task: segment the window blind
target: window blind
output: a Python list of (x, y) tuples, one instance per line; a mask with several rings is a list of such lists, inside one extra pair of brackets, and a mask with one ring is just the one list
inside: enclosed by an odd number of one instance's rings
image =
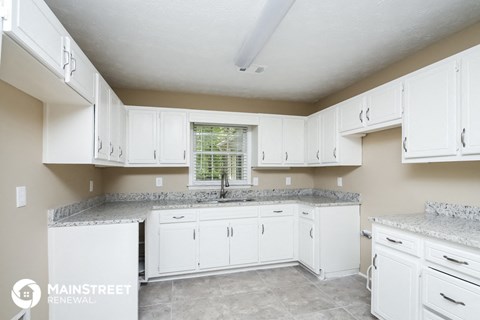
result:
[(230, 184), (234, 185), (244, 184), (248, 184), (247, 169), (248, 162), (247, 147), (247, 127), (227, 126), (219, 126), (194, 124), (193, 129), (193, 133), (194, 137), (193, 142), (193, 183), (197, 185), (209, 185), (217, 183), (220, 181), (222, 173), (226, 173)]

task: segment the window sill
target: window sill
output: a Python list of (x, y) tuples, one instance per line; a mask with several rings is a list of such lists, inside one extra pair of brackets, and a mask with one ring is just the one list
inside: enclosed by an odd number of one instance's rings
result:
[[(186, 187), (190, 190), (218, 190), (220, 189), (220, 185), (189, 185)], [(249, 184), (247, 185), (231, 185), (228, 187), (226, 187), (226, 190), (245, 189), (252, 188), (253, 185)]]

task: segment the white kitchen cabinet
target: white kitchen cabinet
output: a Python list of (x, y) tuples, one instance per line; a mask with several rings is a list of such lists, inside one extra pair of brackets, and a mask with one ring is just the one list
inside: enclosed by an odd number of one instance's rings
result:
[(405, 254), (398, 251), (381, 246), (375, 246), (373, 254), (372, 309), (372, 313), (381, 319), (392, 320), (402, 320), (407, 319), (414, 320), (419, 319), (420, 306), (419, 287), (419, 278), (421, 269), (419, 259)]
[(390, 128), (401, 125), (402, 111), (403, 83), (403, 79), (398, 79), (375, 88), (367, 92), (352, 98), (339, 104), (340, 131), (343, 135), (356, 134), (362, 134)]
[(97, 71), (93, 65), (74, 40), (69, 37), (64, 37), (64, 46), (65, 50), (64, 55), (66, 55), (65, 59), (69, 59), (64, 64), (65, 76), (65, 82), (73, 89), (83, 97), (90, 103), (95, 103), (95, 87)]
[(187, 112), (164, 111), (160, 113), (160, 126), (159, 130), (160, 136), (160, 146), (159, 144), (160, 152), (160, 163), (165, 164), (173, 164), (177, 165), (181, 164), (186, 165), (188, 162), (188, 152), (187, 137), (188, 133), (187, 120)]
[(462, 127), (460, 131), (456, 133), (460, 135), (461, 143), (461, 155), (480, 155), (480, 67), (480, 47), (478, 46), (467, 51), (462, 55), (461, 64), (461, 74), (462, 72), (461, 85), (462, 89), (461, 94), (462, 99), (461, 104), (461, 119)]
[(18, 43), (59, 78), (63, 79), (64, 75), (64, 65), (68, 59), (64, 54), (64, 38), (68, 33), (44, 1), (40, 0), (4, 0), (7, 15), (4, 24), (4, 32)]
[(320, 164), (320, 117), (317, 113), (313, 115), (308, 117), (306, 121), (306, 160), (308, 164)]
[(405, 160), (417, 158), (428, 158), (454, 156), (457, 152), (457, 131), (456, 127), (457, 119), (458, 85), (458, 64), (456, 59), (446, 59), (413, 73), (405, 78), (405, 110), (403, 126), (403, 155)]
[(158, 114), (155, 110), (141, 109), (143, 110), (131, 109), (127, 113), (128, 121), (128, 143), (128, 164), (157, 164), (157, 124)]
[(125, 162), (125, 126), (126, 128), (125, 113), (126, 113), (124, 105), (114, 92), (110, 90), (110, 94), (109, 113), (110, 117), (109, 126), (110, 147), (109, 154), (109, 160), (112, 161), (123, 163)]
[[(66, 303), (49, 303), (49, 320), (69, 319), (73, 320), (88, 319), (120, 319), (129, 320), (138, 318), (138, 223), (125, 223), (121, 224), (48, 228), (48, 257), (49, 283), (53, 286), (64, 287), (89, 285), (93, 286), (104, 285), (118, 286), (124, 294), (94, 294), (82, 296), (74, 296), (93, 300), (95, 303), (72, 304)], [(50, 297), (67, 298), (73, 296), (62, 294), (60, 290), (58, 294), (50, 293)]]
[(223, 220), (218, 221), (207, 221), (199, 223), (199, 265), (200, 269), (205, 269), (229, 266), (229, 256), (230, 252), (229, 245), (229, 233), (230, 235), (229, 221)]
[(104, 79), (97, 73), (96, 88), (95, 111), (95, 131), (96, 135), (95, 146), (95, 159), (102, 160), (108, 160), (111, 151), (110, 144), (110, 88)]
[(259, 256), (258, 241), (258, 220), (254, 218), (252, 219), (238, 219), (230, 221), (230, 265), (237, 265), (258, 263)]
[(315, 255), (320, 253), (316, 253), (315, 250), (317, 247), (315, 244), (315, 235), (313, 235), (317, 232), (315, 229), (315, 225), (314, 221), (300, 217), (298, 224), (299, 226), (299, 230), (298, 234), (299, 240), (298, 258), (300, 262), (311, 270), (315, 270)]
[(252, 159), (255, 166), (273, 167), (292, 166), (304, 165), (305, 159), (305, 118), (292, 116), (264, 115), (259, 116), (259, 125), (254, 130), (254, 145), (257, 145), (257, 158)]
[(196, 223), (171, 223), (167, 224), (161, 224), (158, 228), (158, 235), (154, 235), (158, 240), (158, 252), (153, 254), (158, 254), (158, 274), (166, 273), (192, 271), (196, 270), (197, 265), (196, 258), (197, 260), (196, 250), (197, 252), (196, 230), (197, 226)]
[(338, 127), (337, 123), (338, 119), (337, 114), (338, 110), (335, 106), (327, 109), (323, 110), (319, 113), (320, 117), (320, 127), (321, 149), (321, 163), (336, 163), (339, 161), (338, 138), (339, 138)]
[(269, 262), (287, 260), (292, 260), (294, 257), (294, 221), (293, 217), (266, 217), (260, 219), (259, 234), (260, 232), (260, 262)]

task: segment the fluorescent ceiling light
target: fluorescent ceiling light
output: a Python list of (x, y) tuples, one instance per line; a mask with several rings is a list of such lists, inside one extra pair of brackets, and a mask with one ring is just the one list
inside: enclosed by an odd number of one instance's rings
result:
[(285, 16), (295, 1), (296, 0), (266, 0), (266, 3), (254, 27), (247, 36), (235, 59), (235, 65), (242, 69), (247, 69), (252, 63), (256, 57), (260, 52)]

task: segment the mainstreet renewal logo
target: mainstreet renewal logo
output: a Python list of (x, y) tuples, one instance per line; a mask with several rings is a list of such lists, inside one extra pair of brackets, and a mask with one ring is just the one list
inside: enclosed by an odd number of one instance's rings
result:
[(39, 303), (41, 296), (41, 290), (39, 285), (34, 281), (30, 279), (23, 279), (16, 282), (13, 287), (11, 292), (11, 296), (14, 303), (19, 307), (23, 309), (30, 309), (34, 307)]

